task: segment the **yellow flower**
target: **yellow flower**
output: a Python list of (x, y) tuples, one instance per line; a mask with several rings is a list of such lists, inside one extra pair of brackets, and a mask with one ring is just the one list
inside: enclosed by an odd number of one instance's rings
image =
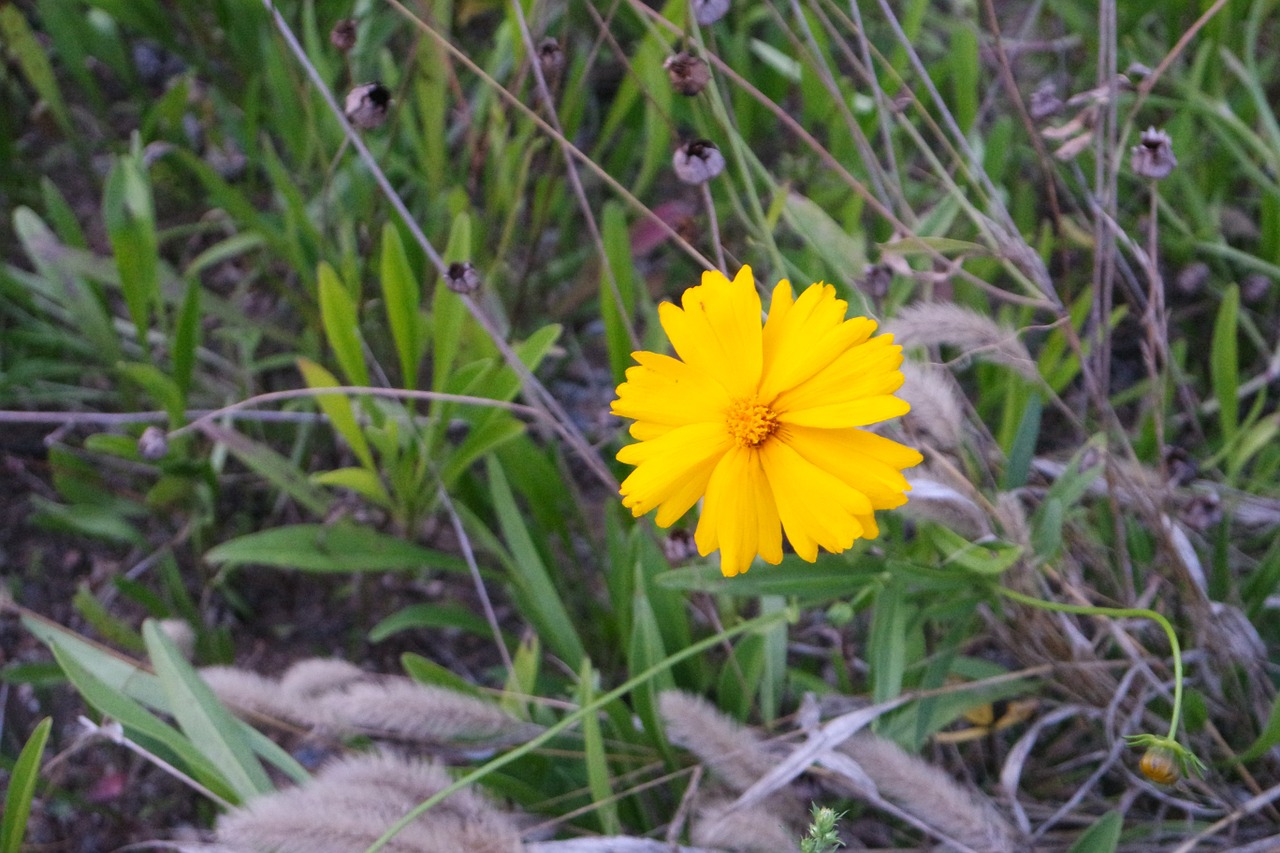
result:
[(872, 337), (877, 323), (864, 317), (845, 319), (846, 304), (829, 284), (813, 284), (796, 299), (787, 280), (776, 285), (768, 318), (761, 324), (761, 304), (749, 267), (743, 267), (732, 282), (718, 272), (705, 272), (701, 284), (684, 291), (681, 306), (660, 304), (658, 316), (679, 358), (648, 352), (633, 353), (638, 365), (629, 369), (611, 411), (635, 421), (629, 432), (638, 441), (621, 449), (616, 458), (636, 468), (621, 485), (623, 502), (637, 517), (657, 508), (656, 524), (669, 527), (705, 495), (695, 540), (701, 555), (720, 549), (722, 572), (729, 577), (747, 570), (756, 555), (774, 565), (782, 560), (782, 530), (798, 555), (812, 563), (819, 547), (838, 554), (859, 538), (879, 535), (873, 511), (902, 505), (910, 488), (900, 471), (923, 461), (917, 450), (857, 428), (902, 415), (910, 406), (892, 394), (902, 385), (901, 350), (888, 335)]

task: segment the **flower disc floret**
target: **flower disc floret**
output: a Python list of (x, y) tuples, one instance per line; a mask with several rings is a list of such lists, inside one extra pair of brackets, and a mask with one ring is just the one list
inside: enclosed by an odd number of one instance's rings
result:
[(761, 324), (762, 305), (748, 266), (731, 281), (719, 272), (705, 272), (700, 285), (685, 290), (680, 305), (660, 304), (659, 318), (677, 357), (638, 351), (611, 411), (634, 421), (629, 432), (636, 442), (620, 450), (617, 459), (636, 468), (621, 485), (622, 502), (637, 516), (657, 509), (656, 523), (667, 528), (705, 497), (694, 539), (702, 556), (721, 551), (721, 569), (728, 576), (747, 570), (756, 555), (773, 565), (781, 561), (783, 531), (799, 557), (813, 562), (819, 547), (838, 554), (858, 539), (878, 536), (874, 511), (902, 505), (910, 488), (901, 472), (923, 460), (918, 451), (860, 428), (907, 413), (909, 405), (892, 394), (902, 385), (901, 350), (888, 335), (873, 336), (877, 323), (864, 317), (845, 318), (847, 305), (829, 284), (813, 284), (796, 297), (786, 280), (775, 286), (767, 319)]

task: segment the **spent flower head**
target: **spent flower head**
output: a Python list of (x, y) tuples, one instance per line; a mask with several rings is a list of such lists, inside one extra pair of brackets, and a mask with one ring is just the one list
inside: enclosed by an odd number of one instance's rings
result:
[(1137, 175), (1155, 180), (1159, 180), (1168, 176), (1177, 164), (1177, 160), (1172, 151), (1172, 138), (1164, 131), (1150, 127), (1140, 135), (1139, 144), (1131, 149), (1131, 167)]
[(901, 350), (888, 335), (873, 336), (878, 324), (866, 317), (845, 318), (847, 305), (829, 284), (812, 284), (796, 298), (787, 280), (775, 286), (768, 318), (761, 324), (761, 302), (749, 267), (743, 267), (732, 281), (717, 271), (704, 273), (701, 284), (685, 291), (680, 305), (660, 304), (659, 317), (678, 357), (638, 351), (613, 404), (612, 413), (635, 420), (629, 432), (638, 442), (622, 448), (616, 458), (637, 468), (621, 484), (622, 503), (638, 516), (657, 509), (656, 524), (667, 528), (705, 497), (694, 539), (703, 557), (719, 548), (723, 573), (728, 577), (747, 570), (757, 555), (772, 565), (781, 562), (783, 532), (800, 558), (814, 562), (819, 547), (837, 554), (858, 540), (879, 535), (874, 512), (903, 505), (910, 487), (900, 471), (923, 461), (918, 451), (860, 428), (907, 413), (909, 405), (893, 394), (902, 385)]
[(1138, 766), (1145, 777), (1161, 785), (1170, 785), (1185, 777), (1203, 775), (1205, 766), (1198, 757), (1171, 737), (1148, 734), (1126, 735), (1126, 740), (1130, 746), (1137, 748), (1146, 748)]

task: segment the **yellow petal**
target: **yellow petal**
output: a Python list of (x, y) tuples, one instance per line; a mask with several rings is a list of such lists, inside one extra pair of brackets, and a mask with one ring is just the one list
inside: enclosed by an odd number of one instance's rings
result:
[(644, 422), (674, 426), (700, 422), (722, 421), (730, 400), (721, 385), (710, 376), (670, 356), (647, 352), (637, 352), (632, 355), (640, 364), (627, 370), (627, 381), (617, 388), (617, 397), (611, 408), (612, 414)]
[[(866, 496), (874, 509), (890, 509), (906, 503), (905, 493), (910, 487), (900, 470), (919, 464), (924, 459), (916, 450), (886, 438), (859, 429), (821, 429), (809, 427), (788, 426), (776, 434), (776, 438), (789, 446), (810, 463), (823, 469)], [(870, 527), (864, 521), (863, 528)]]
[(762, 467), (759, 451), (735, 447), (721, 459), (707, 486), (706, 497), (695, 536), (700, 553), (705, 555), (719, 547), (722, 573), (727, 577), (747, 571), (757, 554), (772, 565), (780, 562), (782, 556), (781, 529), (775, 503)]
[(798, 411), (789, 411), (779, 415), (778, 421), (785, 424), (833, 429), (870, 425), (906, 414), (911, 408), (904, 400), (890, 395), (883, 395), (859, 399), (834, 405), (818, 406)]
[(683, 500), (688, 493), (689, 481), (710, 475), (710, 470), (732, 443), (722, 424), (695, 424), (676, 428), (655, 439), (623, 447), (617, 454), (619, 461), (638, 466), (620, 485), (624, 503), (637, 517), (670, 500)]
[(705, 273), (702, 285), (685, 290), (680, 308), (665, 302), (659, 306), (659, 318), (680, 359), (696, 371), (718, 382), (732, 398), (752, 395), (758, 386), (762, 367), (761, 308), (749, 267), (743, 267), (732, 283), (718, 273)]
[(899, 369), (902, 361), (901, 347), (892, 344), (891, 335), (881, 335), (848, 350), (814, 376), (779, 394), (774, 402), (775, 411), (792, 412), (819, 406), (828, 406), (861, 398), (891, 394), (901, 386), (903, 377)]
[(816, 558), (816, 545), (837, 554), (847, 548), (864, 532), (858, 517), (873, 512), (870, 501), (864, 495), (805, 459), (781, 441), (768, 441), (760, 447), (763, 466), (778, 509), (779, 516), (788, 538), (799, 555), (810, 562)]
[(759, 394), (761, 400), (771, 400), (780, 393), (796, 386), (828, 367), (847, 351), (865, 342), (875, 330), (876, 322), (862, 317), (845, 320), (846, 303), (836, 297), (835, 288), (830, 285), (814, 284), (805, 290), (791, 306), (789, 286), (784, 293), (783, 310), (778, 311), (779, 289), (775, 289), (774, 302), (763, 330), (765, 369)]

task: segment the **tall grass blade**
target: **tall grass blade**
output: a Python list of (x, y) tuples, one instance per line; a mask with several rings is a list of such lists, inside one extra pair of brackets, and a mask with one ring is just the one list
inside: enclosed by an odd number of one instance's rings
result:
[(40, 762), (52, 725), (52, 718), (46, 717), (36, 727), (24, 746), (10, 774), (8, 789), (6, 793), (4, 814), (0, 819), (0, 853), (20, 853), (40, 769)]

